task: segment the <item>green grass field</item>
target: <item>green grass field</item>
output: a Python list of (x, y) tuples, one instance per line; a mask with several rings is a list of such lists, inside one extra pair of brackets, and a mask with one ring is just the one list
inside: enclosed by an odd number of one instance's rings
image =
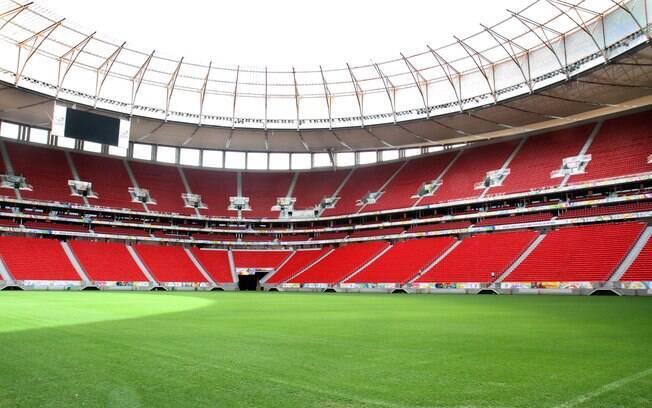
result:
[(58, 407), (62, 406), (107, 407), (405, 407), (629, 407), (652, 406), (652, 298), (398, 295), (254, 293), (217, 293), (1, 292), (0, 297), (0, 407)]

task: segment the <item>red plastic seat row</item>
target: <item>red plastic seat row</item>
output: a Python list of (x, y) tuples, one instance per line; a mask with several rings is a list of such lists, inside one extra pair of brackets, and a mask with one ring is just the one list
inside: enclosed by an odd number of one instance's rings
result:
[(451, 245), (455, 242), (455, 238), (451, 237), (438, 237), (434, 238), (415, 239), (399, 242), (395, 244), (386, 252), (362, 270), (357, 273), (347, 280), (346, 283), (391, 283), (404, 284), (419, 273), (435, 260)]
[(505, 282), (543, 282), (606, 281), (611, 275), (630, 250), (644, 229), (644, 223), (625, 223), (603, 224), (567, 227), (551, 231), (516, 269), (506, 277)]
[(372, 258), (386, 248), (389, 244), (385, 242), (365, 242), (351, 244), (336, 248), (336, 249), (321, 260), (290, 280), (290, 283), (309, 283), (334, 284), (340, 281), (350, 274), (354, 272)]
[(532, 231), (515, 231), (476, 235), (466, 238), (444, 258), (426, 273), (416, 280), (417, 283), (441, 283), (474, 282), (488, 283), (496, 279), (514, 263), (517, 259), (537, 237), (539, 233)]
[(642, 250), (632, 264), (621, 278), (620, 281), (652, 281), (652, 239), (649, 239)]

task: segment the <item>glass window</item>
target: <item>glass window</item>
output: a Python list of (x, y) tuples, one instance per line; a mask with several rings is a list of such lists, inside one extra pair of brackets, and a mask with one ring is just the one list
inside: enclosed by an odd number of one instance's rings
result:
[(125, 148), (120, 147), (116, 146), (109, 146), (108, 151), (109, 155), (117, 156), (122, 157), (126, 157), (127, 155), (127, 149)]
[(100, 153), (102, 149), (102, 144), (88, 141), (84, 141), (83, 144), (83, 150), (89, 152)]
[(231, 169), (246, 169), (246, 154), (243, 152), (226, 151), (225, 154), (225, 167)]
[(427, 152), (431, 153), (432, 152), (438, 152), (444, 150), (444, 147), (442, 146), (432, 146), (427, 148)]
[(202, 164), (204, 167), (219, 168), (223, 167), (223, 161), (224, 155), (222, 151), (210, 150), (203, 150), (203, 157)]
[(12, 123), (2, 122), (0, 125), (0, 136), (7, 138), (14, 139), (18, 139), (18, 135), (19, 127), (18, 125)]
[(364, 152), (360, 152), (359, 155), (359, 164), (369, 164), (377, 162), (377, 152), (373, 151), (368, 151)]
[(179, 160), (180, 164), (185, 165), (198, 166), (200, 159), (200, 150), (196, 149), (182, 148), (181, 147), (179, 155)]
[(156, 160), (160, 162), (169, 163), (176, 163), (176, 148), (168, 146), (158, 146), (156, 153)]
[[(58, 136), (57, 139), (57, 146), (67, 148), (74, 148), (75, 146), (76, 139), (66, 137)], [(34, 130), (33, 128), (30, 133), (30, 141), (31, 139), (31, 135), (33, 134)], [(47, 134), (47, 130), (45, 133)]]
[[(30, 130), (29, 141), (34, 143), (47, 144), (48, 142), (48, 131), (43, 129), (31, 128)], [(74, 146), (74, 139), (73, 141), (73, 148)]]
[(291, 167), (293, 170), (306, 169), (311, 169), (311, 155), (308, 153), (295, 153), (291, 155)]
[(132, 154), (134, 158), (144, 160), (151, 160), (152, 158), (152, 146), (148, 144), (144, 144), (134, 143), (133, 146), (133, 154)]
[(287, 153), (269, 153), (269, 168), (272, 170), (285, 170), (289, 169), (290, 163), (290, 155)]
[(381, 155), (382, 161), (386, 161), (398, 159), (399, 155), (399, 154), (398, 150), (382, 150)]
[(338, 167), (342, 167), (353, 166), (355, 163), (355, 154), (352, 152), (344, 152), (340, 153), (336, 153), (336, 164)]
[(411, 157), (416, 156), (421, 154), (421, 149), (419, 148), (411, 148), (409, 149), (405, 149), (404, 151), (405, 157)]
[(313, 154), (313, 167), (328, 167), (332, 165), (330, 157), (331, 156), (327, 153), (317, 153)]
[(267, 153), (253, 152), (248, 152), (247, 155), (247, 169), (256, 170), (263, 170), (267, 169)]

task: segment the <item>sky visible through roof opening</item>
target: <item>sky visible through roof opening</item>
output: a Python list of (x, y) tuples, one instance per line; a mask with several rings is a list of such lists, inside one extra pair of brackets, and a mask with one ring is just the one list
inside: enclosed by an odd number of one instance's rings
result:
[(508, 16), (506, 9), (518, 10), (528, 5), (530, 0), (481, 0), (447, 1), (404, 0), (400, 1), (376, 0), (341, 0), (319, 1), (278, 0), (272, 1), (259, 0), (227, 1), (187, 0), (181, 1), (157, 0), (41, 0), (37, 2), (59, 15), (118, 42), (127, 41), (128, 46), (146, 51), (157, 50), (157, 54), (175, 58), (183, 56), (189, 61), (206, 64), (210, 61), (218, 65), (283, 68), (294, 66), (298, 69), (313, 68), (321, 64), (325, 68), (342, 66), (348, 62), (353, 65), (396, 58), (401, 51), (407, 55), (425, 50), (426, 44), (436, 47), (453, 41), (452, 35), (464, 36), (480, 30), (479, 23), (492, 24)]

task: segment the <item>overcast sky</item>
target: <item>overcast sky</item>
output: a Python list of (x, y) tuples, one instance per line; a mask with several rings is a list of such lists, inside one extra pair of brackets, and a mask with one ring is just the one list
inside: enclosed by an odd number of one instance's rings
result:
[(465, 35), (480, 30), (479, 23), (491, 24), (507, 16), (506, 8), (519, 9), (527, 5), (530, 0), (475, 0), (453, 1), (431, 0), (332, 0), (326, 1), (304, 0), (241, 0), (237, 1), (201, 0), (37, 0), (37, 2), (60, 15), (118, 41), (127, 41), (129, 46), (147, 50), (156, 49), (158, 54), (174, 57), (185, 56), (187, 61), (225, 65), (232, 65), (311, 68), (317, 65), (340, 66), (346, 62), (363, 64), (373, 59), (378, 61), (397, 57), (399, 52), (410, 53), (424, 50), (426, 43), (435, 46), (452, 41), (452, 34)]

